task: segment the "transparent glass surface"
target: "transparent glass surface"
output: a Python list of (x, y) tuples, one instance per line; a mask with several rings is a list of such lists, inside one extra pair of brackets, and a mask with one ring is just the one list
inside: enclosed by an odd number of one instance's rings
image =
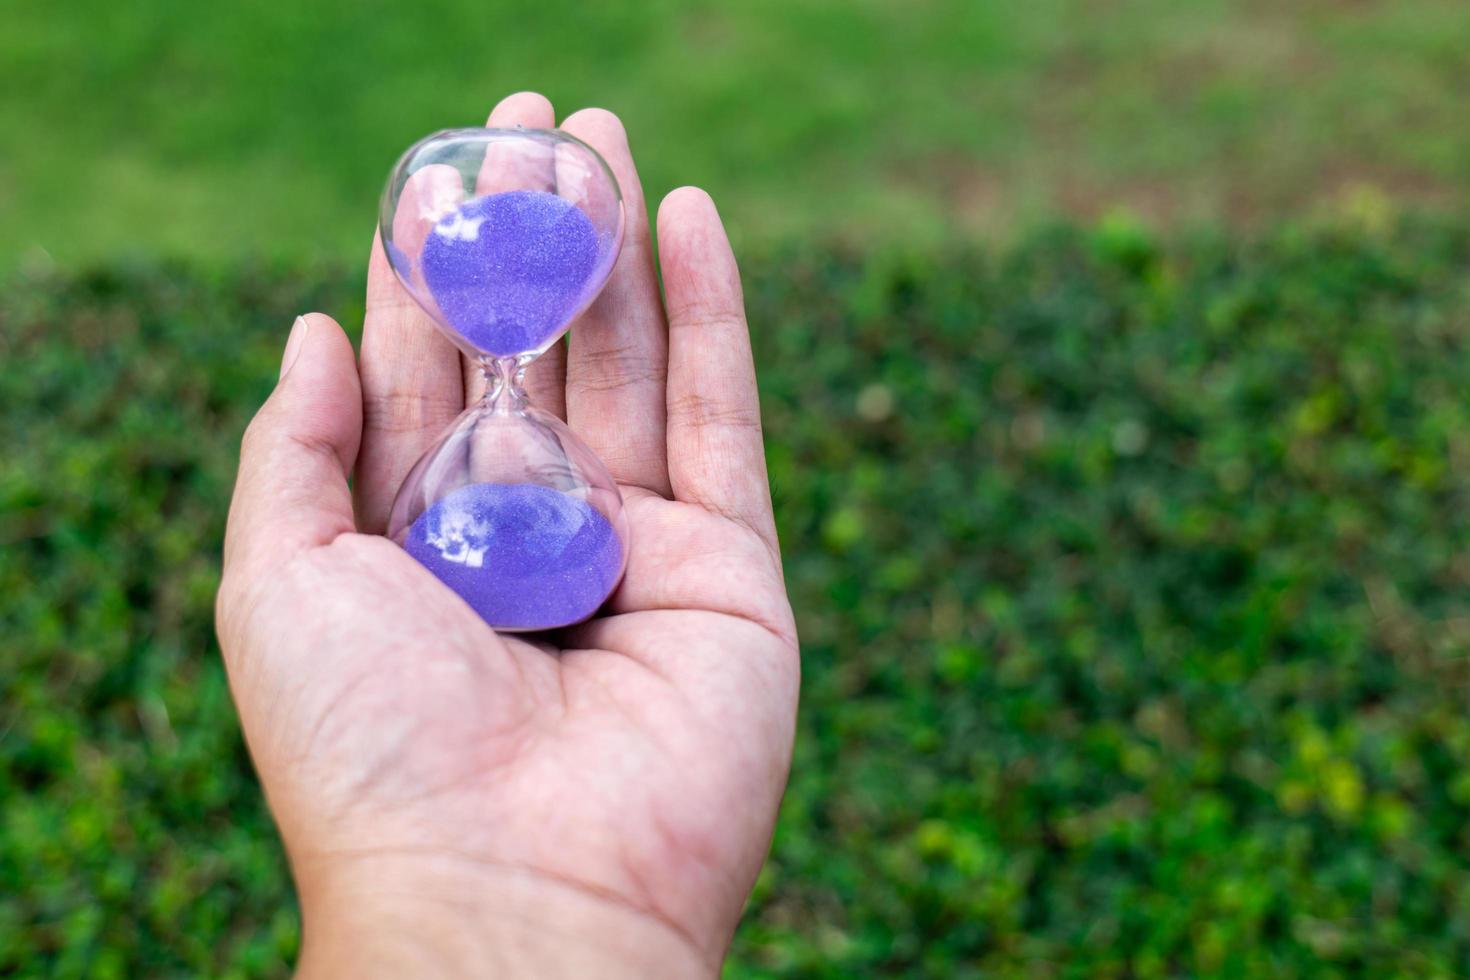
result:
[(431, 135), (409, 149), (395, 167), (381, 201), (379, 224), (385, 252), (400, 282), (458, 347), (473, 357), (535, 356), (545, 351), (600, 292), (616, 261), (624, 231), (624, 211), (620, 192), (610, 168), (590, 146), (558, 130), (453, 129)]
[(620, 491), (603, 464), (559, 418), (528, 405), (518, 385), (511, 383), (464, 412), (411, 470), (394, 501), (387, 534), (470, 604), (494, 628), (507, 631), (546, 630), (579, 622), (594, 614), (620, 582), (627, 560), (628, 529)]
[(500, 631), (535, 631), (570, 625), (592, 616), (619, 584), (628, 559), (628, 528), (620, 492), (603, 463), (557, 417), (528, 405), (521, 383), (527, 365), (557, 341), (606, 284), (621, 246), (625, 212), (611, 169), (589, 146), (559, 131), (462, 129), (435, 133), (408, 150), (396, 165), (381, 202), (380, 232), (387, 257), (402, 285), (450, 339), (481, 366), (487, 377), (486, 398), (464, 412), (412, 468), (394, 501), (387, 534)]

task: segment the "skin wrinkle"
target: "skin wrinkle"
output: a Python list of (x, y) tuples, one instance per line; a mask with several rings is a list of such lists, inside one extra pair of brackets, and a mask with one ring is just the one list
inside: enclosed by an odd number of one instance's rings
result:
[[(506, 645), (507, 652), (516, 672), (518, 686), (524, 690), (535, 692), (536, 686), (530, 679), (527, 673), (524, 658), (515, 650)], [(527, 718), (533, 713), (528, 705)]]
[[(752, 534), (763, 546), (777, 574), (777, 583), (784, 583), (779, 549), (770, 539), (767, 534), (752, 526), (741, 515), (734, 513), (726, 513), (723, 508), (716, 508), (705, 504), (700, 509), (713, 513), (724, 520)], [(704, 557), (711, 558), (720, 558), (725, 556), (725, 552), (715, 549), (705, 551), (685, 552), (680, 558), (685, 562)], [(686, 503), (687, 506), (700, 506), (693, 503)], [(678, 569), (667, 574), (678, 574)], [(738, 562), (738, 555), (733, 558)]]
[(533, 880), (568, 889), (583, 897), (612, 906), (653, 922), (674, 934), (687, 949), (701, 962), (711, 966), (715, 965), (710, 953), (699, 940), (680, 923), (657, 908), (641, 905), (615, 890), (568, 873), (558, 872), (526, 863), (489, 858), (479, 853), (443, 846), (430, 848), (397, 847), (361, 850), (324, 850), (318, 853), (320, 859), (369, 858), (380, 860), (386, 857), (417, 854), (430, 856), (441, 855), (465, 862), (481, 869), (529, 877)]
[[(396, 794), (384, 800), (399, 811), (411, 810), (430, 801), (449, 795), (453, 791), (481, 782), (487, 777), (516, 765), (514, 757), (524, 737), (512, 739), (512, 744), (496, 753), (506, 757), (504, 762), (472, 766), (435, 784), (426, 784), (406, 795)], [(356, 788), (361, 795), (370, 797), (382, 795), (369, 792), (380, 780), (383, 774), (401, 767), (397, 764), (402, 748), (411, 746), (413, 733), (406, 731), (393, 752), (387, 754), (360, 778)], [(529, 728), (521, 719), (506, 727), (514, 727), (518, 732)], [(494, 736), (484, 740), (489, 741), (502, 736)], [(420, 727), (425, 723), (421, 718)]]
[[(674, 853), (686, 853), (700, 864), (718, 873), (717, 862), (707, 854), (708, 849), (688, 849), (685, 835), (664, 824), (658, 824), (656, 815), (656, 828), (665, 839), (675, 844)], [(657, 903), (654, 892), (648, 885), (638, 867), (639, 862), (629, 861), (626, 869), (630, 877), (644, 893), (642, 903), (634, 903), (635, 907), (643, 908), (658, 915), (661, 920), (676, 926), (676, 921)], [(604, 702), (624, 716), (632, 726), (641, 730), (645, 727), (642, 720), (630, 713), (620, 699), (614, 695), (599, 678), (592, 674), (591, 679), (606, 695)], [(645, 737), (650, 745), (665, 752), (656, 735), (646, 732)], [(431, 797), (434, 791), (418, 795), (408, 802), (418, 802)], [(636, 660), (640, 667), (658, 673), (646, 661)], [(688, 932), (680, 928), (681, 935), (691, 936)], [(442, 787), (434, 792), (443, 792)]]
[[(583, 314), (584, 319), (591, 321), (596, 332), (609, 338), (630, 334), (643, 340), (651, 352), (657, 353), (667, 346), (661, 342), (666, 336), (666, 319), (661, 308), (649, 310), (647, 300), (657, 287), (652, 283), (653, 269), (646, 253), (649, 243), (645, 237), (625, 234), (623, 255), (629, 258), (619, 258), (618, 266), (630, 265), (630, 274), (637, 276), (640, 281), (611, 283)], [(586, 329), (577, 332), (578, 337), (586, 333)]]
[[(477, 732), (481, 742), (490, 743), (509, 738), (511, 744), (499, 748), (498, 753), (511, 761), (524, 748), (523, 743), (535, 726), (529, 724), (538, 705), (535, 699), (521, 699), (521, 711), (490, 729)], [(360, 688), (364, 682), (382, 681), (382, 674), (364, 673), (354, 680), (330, 702), (306, 740), (307, 749), (301, 754), (307, 757), (313, 756), (317, 737), (335, 709), (350, 698), (351, 692)], [(397, 799), (399, 803), (411, 804), (437, 795), (476, 776), (482, 777), (508, 764), (498, 762), (485, 769), (483, 765), (409, 797)], [(384, 754), (377, 765), (361, 776), (355, 788), (360, 794), (372, 789), (383, 773), (393, 768), (400, 751), (395, 749)], [(531, 692), (536, 689), (527, 676), (522, 658), (512, 653), (511, 657), (517, 678), (510, 686)], [(483, 673), (486, 661), (481, 656), (460, 651), (456, 657), (469, 667), (472, 673)], [(371, 576), (377, 569), (364, 563), (361, 555), (353, 555), (364, 574)], [(402, 733), (397, 742), (399, 748), (413, 739), (413, 731)], [(498, 712), (481, 712), (480, 718), (494, 718)]]
[(520, 655), (527, 651), (532, 651), (537, 655), (556, 660), (564, 653), (552, 644), (543, 640), (534, 639), (536, 636), (545, 634), (523, 634), (506, 634), (501, 636), (502, 641), (511, 649), (518, 651)]
[[(586, 647), (563, 650), (563, 658), (578, 654), (590, 656), (612, 653), (627, 658), (630, 662), (654, 675), (666, 685), (670, 691), (685, 700), (683, 693), (674, 680), (658, 667), (642, 657), (623, 649)], [(638, 613), (627, 613), (604, 618), (603, 622), (608, 622), (626, 616), (640, 615)], [(575, 637), (583, 624), (568, 628), (570, 636)], [(599, 680), (597, 685), (607, 692), (606, 684)], [(565, 671), (559, 673), (563, 678), (563, 687), (565, 687)]]
[[(696, 608), (688, 606), (669, 605), (625, 613), (599, 621), (594, 625), (597, 631), (615, 628), (616, 621), (629, 617), (641, 617), (648, 614), (666, 613), (685, 614), (701, 614), (708, 613), (715, 616), (725, 617), (756, 628), (780, 641), (782, 648), (795, 656), (797, 644), (795, 633), (763, 622), (749, 615), (738, 612), (718, 610), (703, 606)], [(620, 653), (646, 665), (644, 657), (626, 650), (613, 648), (610, 652)]]
[[(417, 301), (399, 287), (395, 279), (390, 282), (393, 288), (389, 289), (387, 285), (375, 285), (369, 289), (369, 300), (373, 306), (371, 317), (386, 319), (388, 314), (394, 314), (406, 320), (430, 322)], [(437, 327), (435, 337), (446, 345), (453, 346), (452, 341), (437, 332)], [(393, 274), (384, 259), (385, 273), (390, 278)]]
[(440, 394), (434, 394), (411, 388), (395, 387), (385, 391), (364, 394), (363, 401), (365, 408), (378, 410), (379, 414), (372, 419), (378, 421), (393, 415), (403, 415), (413, 410), (436, 409), (451, 411), (458, 415), (463, 409), (456, 406), (456, 399)]
[[(597, 454), (611, 470), (614, 464), (626, 464), (641, 471), (652, 466), (663, 467), (663, 454), (657, 450), (651, 453), (639, 453), (635, 451), (615, 452), (607, 447), (601, 447)], [(633, 481), (625, 477), (617, 481), (626, 509), (632, 491), (644, 496), (666, 501), (672, 499), (672, 491)]]
[(669, 400), (668, 413), (671, 423), (686, 425), (692, 430), (699, 431), (710, 429), (737, 429), (759, 434), (763, 431), (759, 413), (744, 406), (720, 407), (719, 401), (699, 392), (691, 392)]
[[(320, 732), (341, 702), (363, 683), (377, 678), (366, 672), (355, 679), (330, 702), (304, 742), (305, 748), (298, 755), (305, 757), (312, 755)], [(348, 535), (342, 535), (328, 544), (302, 551), (288, 568), (285, 575), (269, 582), (282, 583), (289, 588), (294, 585), (294, 578), (298, 573), (290, 569), (300, 569), (300, 562), (319, 559), (319, 552), (336, 544)], [(517, 671), (517, 677), (523, 689), (534, 691), (534, 687), (525, 676), (525, 670), (519, 657), (512, 657)], [(534, 705), (527, 705), (523, 714), (504, 726), (508, 730), (522, 726), (534, 712)], [(466, 662), (474, 670), (484, 670), (484, 662), (481, 657), (466, 657)], [(353, 555), (353, 559), (362, 563), (363, 559), (360, 555)], [(369, 536), (351, 535), (356, 538), (376, 539)], [(359, 565), (372, 574), (372, 567)], [(406, 650), (403, 655), (411, 655), (412, 651)]]
[(588, 331), (584, 327), (582, 339), (574, 340), (574, 359), (589, 366), (568, 371), (567, 385), (569, 396), (578, 395), (617, 393), (629, 389), (640, 390), (656, 386), (660, 392), (666, 377), (666, 366), (659, 352), (633, 345), (603, 348), (594, 346), (585, 336)]
[[(757, 527), (748, 520), (742, 512), (722, 504), (711, 502), (701, 502), (700, 505), (725, 520), (755, 535), (765, 546), (773, 563), (780, 567), (780, 555), (778, 545), (772, 541), (768, 540), (767, 532)], [(781, 579), (784, 583), (784, 574)]]
[[(374, 754), (376, 758), (367, 769), (359, 773), (345, 787), (346, 791), (342, 795), (350, 812), (351, 804), (361, 800), (384, 799), (383, 794), (369, 792), (380, 785), (385, 773), (402, 767), (397, 764), (404, 755), (405, 749), (413, 746), (415, 741), (409, 732), (400, 732), (391, 746), (375, 748)], [(410, 805), (416, 801), (414, 796), (391, 799), (395, 807)], [(422, 800), (429, 791), (423, 790), (415, 795)], [(458, 784), (458, 779), (448, 785)], [(381, 738), (381, 728), (377, 737)]]
[(769, 623), (761, 617), (740, 608), (729, 607), (719, 608), (708, 605), (665, 604), (646, 610), (639, 610), (639, 613), (713, 613), (717, 616), (727, 616), (758, 627), (778, 639), (785, 645), (792, 644), (795, 640), (795, 635), (789, 635), (784, 628), (775, 623)]
[(568, 381), (569, 386), (582, 393), (599, 393), (616, 392), (626, 388), (637, 388), (655, 385), (662, 387), (666, 377), (666, 368), (647, 355), (647, 351), (633, 344), (607, 348), (579, 350), (579, 357), (595, 367)]
[(629, 842), (621, 839), (618, 845), (619, 861), (626, 879), (632, 883), (634, 893), (641, 895), (641, 901), (629, 900), (633, 905), (645, 908), (648, 914), (673, 928), (696, 948), (700, 948), (698, 942), (692, 933), (665, 910), (655, 897), (656, 892), (629, 852)]
[(768, 558), (777, 574), (778, 581), (784, 588), (784, 571), (774, 525), (765, 522), (759, 527), (742, 511), (719, 502), (708, 501), (701, 504), (705, 509), (753, 534), (766, 550)]
[[(712, 845), (706, 834), (704, 840), (696, 840), (691, 844), (691, 834), (676, 829), (669, 823), (663, 811), (655, 811), (652, 817), (653, 828), (657, 837), (664, 842), (666, 849), (677, 854), (685, 854), (700, 868), (711, 877), (722, 880), (726, 894), (741, 894), (747, 890), (736, 878), (733, 870), (721, 867), (717, 847)], [(656, 904), (656, 899), (650, 895), (649, 901)], [(668, 918), (673, 916), (666, 912)]]
[(440, 429), (445, 428), (444, 414), (451, 412), (451, 419), (463, 411), (457, 401), (416, 391), (392, 390), (363, 396), (363, 409), (364, 425), (370, 425), (379, 431), (393, 433), (413, 433), (432, 427)]
[[(687, 855), (716, 877), (722, 877), (733, 893), (738, 885), (732, 872), (721, 869), (717, 858), (718, 847), (710, 844), (710, 835), (701, 836), (696, 845), (691, 845), (688, 833), (675, 829), (660, 810), (654, 810), (651, 818), (655, 832), (667, 843), (670, 853)], [(656, 735), (650, 733), (642, 720), (626, 708), (601, 679), (591, 678), (606, 696), (606, 701), (636, 729), (644, 733), (646, 740), (672, 764), (679, 764), (674, 755), (662, 745)], [(623, 842), (622, 850), (625, 857), (625, 870), (644, 892), (645, 902), (659, 908), (655, 890), (648, 886), (637, 867), (645, 862), (632, 860), (628, 856), (628, 843)], [(628, 656), (642, 669), (650, 671), (658, 676), (680, 693), (684, 693), (675, 685), (647, 658), (617, 650)]]
[[(221, 583), (216, 605), (219, 632), (237, 635), (246, 631), (240, 625), (248, 625), (254, 618), (264, 598), (262, 594), (274, 586), (278, 588), (283, 580), (279, 577), (264, 577), (249, 579), (244, 583), (238, 583), (238, 575), (231, 575), (228, 570), (222, 574)], [(233, 674), (243, 666), (238, 659), (230, 656), (222, 647), (222, 655)], [(223, 605), (225, 611), (221, 615), (220, 610)]]
[(345, 473), (351, 471), (354, 459), (347, 459), (330, 440), (317, 436), (303, 436), (295, 434), (287, 435), (295, 444), (309, 453), (327, 458), (336, 465)]
[(308, 760), (315, 757), (315, 751), (321, 734), (327, 725), (340, 710), (344, 703), (349, 701), (353, 693), (368, 681), (376, 679), (373, 674), (364, 671), (351, 680), (330, 699), (325, 709), (302, 741), (300, 751), (287, 756), (286, 762)]
[(402, 763), (403, 755), (415, 747), (425, 726), (433, 724), (433, 717), (418, 718), (414, 727), (398, 734), (392, 746), (374, 751), (378, 758), (372, 766), (358, 776), (342, 793), (343, 800), (356, 802), (365, 799), (380, 799), (395, 811), (406, 813), (458, 789), (473, 788), (495, 774), (515, 769), (530, 740), (534, 737), (538, 726), (530, 724), (535, 712), (528, 706), (526, 710), (488, 732), (480, 732), (475, 739), (484, 746), (494, 745), (494, 753), (475, 753), (472, 765), (465, 766), (439, 782), (419, 786), (413, 793), (406, 793), (383, 786), (385, 774), (410, 768)]
[(712, 301), (707, 298), (686, 304), (677, 311), (672, 310), (667, 314), (671, 332), (691, 331), (702, 332), (729, 331), (743, 334), (747, 328), (744, 317), (739, 314), (722, 310), (711, 310)]
[[(616, 696), (608, 686), (605, 680), (596, 674), (588, 673), (583, 677), (583, 683), (591, 685), (602, 692), (601, 705), (614, 711), (623, 717), (630, 728), (640, 733), (649, 747), (670, 761), (674, 761), (674, 754), (667, 746), (660, 744), (660, 739), (650, 732), (643, 718), (631, 712), (621, 699)], [(635, 657), (628, 657), (628, 661), (667, 683), (667, 679), (661, 673), (646, 662)], [(617, 653), (622, 651), (604, 651)]]

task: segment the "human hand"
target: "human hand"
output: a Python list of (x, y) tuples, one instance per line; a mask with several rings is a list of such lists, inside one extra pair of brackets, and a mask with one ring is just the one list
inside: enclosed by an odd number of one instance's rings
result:
[[(301, 975), (697, 976), (715, 974), (767, 849), (789, 766), (799, 672), (794, 621), (786, 598), (764, 464), (756, 390), (737, 269), (712, 201), (690, 187), (669, 194), (656, 224), (666, 300), (661, 303), (643, 197), (621, 124), (609, 112), (584, 109), (562, 126), (597, 149), (616, 173), (627, 204), (626, 244), (607, 288), (561, 344), (532, 365), (527, 384), (534, 404), (561, 415), (608, 465), (623, 491), (633, 544), (625, 580), (599, 617), (581, 625), (535, 637), (500, 635), (382, 533), (393, 496), (411, 464), (479, 391), (478, 368), (465, 362), (403, 291), (374, 242), (360, 368), (343, 330), (321, 313), (301, 318), (291, 332), (279, 385), (245, 433), (216, 612), (220, 642), (247, 741), (289, 854), (304, 916)], [(500, 102), (489, 125), (550, 128), (555, 116), (545, 98), (525, 92)]]

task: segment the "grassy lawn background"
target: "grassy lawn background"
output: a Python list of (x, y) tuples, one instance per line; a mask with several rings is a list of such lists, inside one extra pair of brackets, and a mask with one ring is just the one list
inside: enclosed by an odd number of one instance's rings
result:
[(1091, 217), (1121, 205), (1169, 227), (1222, 220), (1249, 225), (1333, 201), (1362, 187), (1435, 206), (1464, 204), (1470, 183), (1470, 127), (1465, 126), (1464, 93), (1470, 89), (1470, 6), (1460, 1), (1229, 3), (1222, 0), (1028, 0), (1024, 2), (767, 0), (715, 3), (584, 4), (568, 0), (205, 4), (168, 0), (10, 4), (0, 36), (0, 265), (143, 255), (359, 259), (371, 230), (376, 196), (397, 153), (436, 127), (478, 123), (499, 96), (524, 87), (545, 90), (563, 112), (591, 103), (616, 109), (630, 126), (652, 200), (678, 183), (702, 183), (716, 194), (739, 241), (932, 242), (956, 234), (1006, 234), (1057, 214)]
[(181, 2), (11, 4), (0, 35), (0, 381), (0, 976), (285, 976), (300, 933), (285, 867), (239, 735), (211, 630), (219, 545), (240, 432), (270, 387), (290, 318), (309, 308), (361, 323), (361, 265), (381, 181), (398, 151), (431, 128), (478, 122), (500, 94), (537, 87), (563, 110), (600, 103), (627, 120), (651, 200), (684, 181), (712, 189), (742, 250), (761, 376), (773, 485), (806, 671), (797, 755), (775, 845), (733, 949), (731, 976), (1470, 976), (1470, 402), (1470, 126), (1470, 6), (1458, 0), (1265, 3), (1091, 0), (578, 4)]
[[(1470, 405), (1470, 234), (1462, 228), (1348, 224), (1240, 244), (1218, 239), (1165, 249), (1119, 225), (1032, 238), (1004, 252), (855, 260), (799, 249), (747, 267), (777, 511), (803, 644), (805, 682), (795, 764), (772, 855), (735, 944), (731, 977), (773, 976), (1463, 976), (1470, 972), (1470, 607)], [(0, 882), (0, 973), (64, 977), (284, 976), (299, 933), (284, 863), (240, 739), (211, 631), (218, 548), (240, 431), (273, 382), (285, 327), (298, 309), (327, 309), (355, 323), (363, 287), (356, 273), (198, 275), (173, 266), (16, 277), (0, 295), (6, 371), (0, 380), (0, 539)]]

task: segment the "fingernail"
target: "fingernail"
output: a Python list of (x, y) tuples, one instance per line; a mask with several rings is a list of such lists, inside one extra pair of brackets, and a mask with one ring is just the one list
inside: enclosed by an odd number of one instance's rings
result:
[(310, 321), (299, 315), (294, 322), (284, 352), (279, 377), (283, 379), (290, 370), (299, 354), (310, 327)]

